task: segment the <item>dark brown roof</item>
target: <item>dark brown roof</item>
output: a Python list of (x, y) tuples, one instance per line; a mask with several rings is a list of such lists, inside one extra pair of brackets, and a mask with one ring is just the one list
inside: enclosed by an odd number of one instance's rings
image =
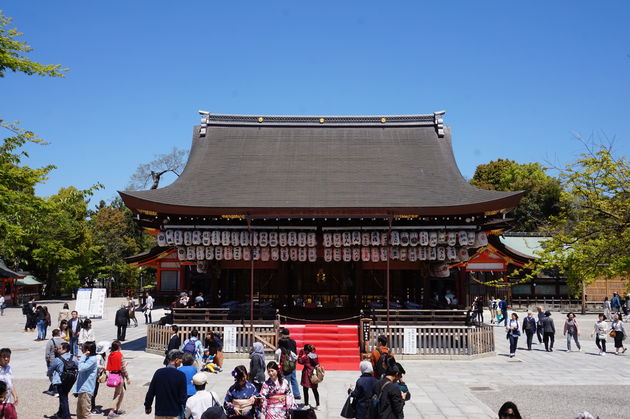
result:
[(161, 213), (205, 215), (240, 212), (299, 213), (309, 214), (346, 208), (367, 214), (386, 210), (409, 211), (426, 215), (469, 214), (512, 208), (520, 201), (521, 193), (491, 191), (474, 188), (461, 176), (453, 155), (450, 129), (444, 126), (440, 114), (425, 115), (369, 117), (268, 117), (228, 115), (206, 115), (202, 125), (194, 128), (190, 156), (183, 174), (172, 184), (156, 190), (119, 192), (126, 203), (131, 209), (156, 211)]

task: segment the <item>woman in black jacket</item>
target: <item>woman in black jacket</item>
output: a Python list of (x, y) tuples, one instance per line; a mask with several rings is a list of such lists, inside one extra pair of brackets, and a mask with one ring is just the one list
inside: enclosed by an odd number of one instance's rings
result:
[(399, 368), (395, 364), (388, 367), (384, 378), (375, 383), (372, 390), (372, 394), (376, 394), (379, 399), (379, 403), (377, 415), (378, 419), (398, 419), (403, 412), (405, 402), (404, 402), (400, 388), (398, 385), (397, 381), (400, 376)]
[(553, 351), (553, 347), (555, 336), (555, 328), (553, 320), (551, 318), (551, 314), (549, 310), (545, 311), (545, 316), (542, 321), (543, 337), (544, 342), (546, 351), (551, 352)]
[(260, 392), (262, 385), (265, 381), (265, 360), (264, 347), (261, 342), (255, 342), (253, 345), (253, 350), (251, 354), (250, 367), (250, 375), (252, 383), (254, 384), (258, 392)]
[(350, 389), (348, 390), (356, 407), (356, 419), (368, 419), (368, 410), (374, 385), (378, 380), (373, 375), (373, 368), (370, 361), (365, 360), (360, 363), (361, 376), (357, 380), (354, 390)]

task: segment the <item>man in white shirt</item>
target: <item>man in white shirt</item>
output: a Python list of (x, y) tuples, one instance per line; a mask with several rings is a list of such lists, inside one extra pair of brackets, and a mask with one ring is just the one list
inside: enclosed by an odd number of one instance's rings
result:
[(0, 315), (3, 316), (4, 316), (5, 303), (5, 299), (3, 295), (0, 294)]
[(217, 397), (214, 393), (205, 391), (207, 380), (207, 374), (203, 372), (199, 372), (193, 376), (192, 381), (196, 389), (196, 393), (188, 398), (185, 408), (185, 418), (200, 419), (204, 412), (209, 408), (215, 405), (221, 405), (217, 400)]
[(146, 294), (146, 298), (144, 308), (145, 324), (152, 323), (152, 312), (154, 301), (153, 296), (152, 298), (148, 292)]

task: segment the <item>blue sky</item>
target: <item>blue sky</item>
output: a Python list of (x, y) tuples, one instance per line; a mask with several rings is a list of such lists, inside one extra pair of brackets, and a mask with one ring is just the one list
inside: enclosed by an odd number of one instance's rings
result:
[(501, 157), (527, 162), (563, 164), (574, 159), (583, 147), (573, 136), (615, 139), (617, 153), (628, 156), (630, 132), (630, 1), (587, 2), (507, 1), (391, 2), (350, 1), (322, 2), (212, 2), (208, 1), (44, 2), (5, 0), (0, 6), (34, 48), (30, 58), (45, 63), (59, 63), (70, 69), (65, 79), (39, 78), (10, 73), (0, 81), (0, 115), (6, 120), (17, 120), (52, 143), (45, 147), (29, 147), (31, 167), (52, 163), (59, 166), (37, 193), (48, 196), (67, 184), (85, 188), (99, 182), (106, 186), (94, 199), (109, 199), (125, 186), (138, 165), (174, 148), (188, 148), (199, 108), (217, 113), (338, 115), (426, 113), (446, 109), (445, 122), (452, 127), (455, 154), (463, 176), (471, 177), (477, 165)]

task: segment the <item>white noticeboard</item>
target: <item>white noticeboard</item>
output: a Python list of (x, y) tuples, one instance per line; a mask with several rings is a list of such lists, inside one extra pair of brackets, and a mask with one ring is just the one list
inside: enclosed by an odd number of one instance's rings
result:
[(417, 354), (417, 329), (414, 327), (404, 327), (404, 331), (403, 354)]
[(96, 317), (103, 318), (106, 293), (106, 288), (94, 288), (92, 290), (89, 309), (89, 317)]
[(232, 353), (236, 352), (236, 348), (237, 328), (236, 326), (224, 326), (223, 341), (223, 352), (228, 353)]
[(79, 316), (85, 317), (89, 316), (90, 308), (91, 293), (92, 289), (80, 288), (77, 292), (75, 307), (75, 310), (78, 312)]

